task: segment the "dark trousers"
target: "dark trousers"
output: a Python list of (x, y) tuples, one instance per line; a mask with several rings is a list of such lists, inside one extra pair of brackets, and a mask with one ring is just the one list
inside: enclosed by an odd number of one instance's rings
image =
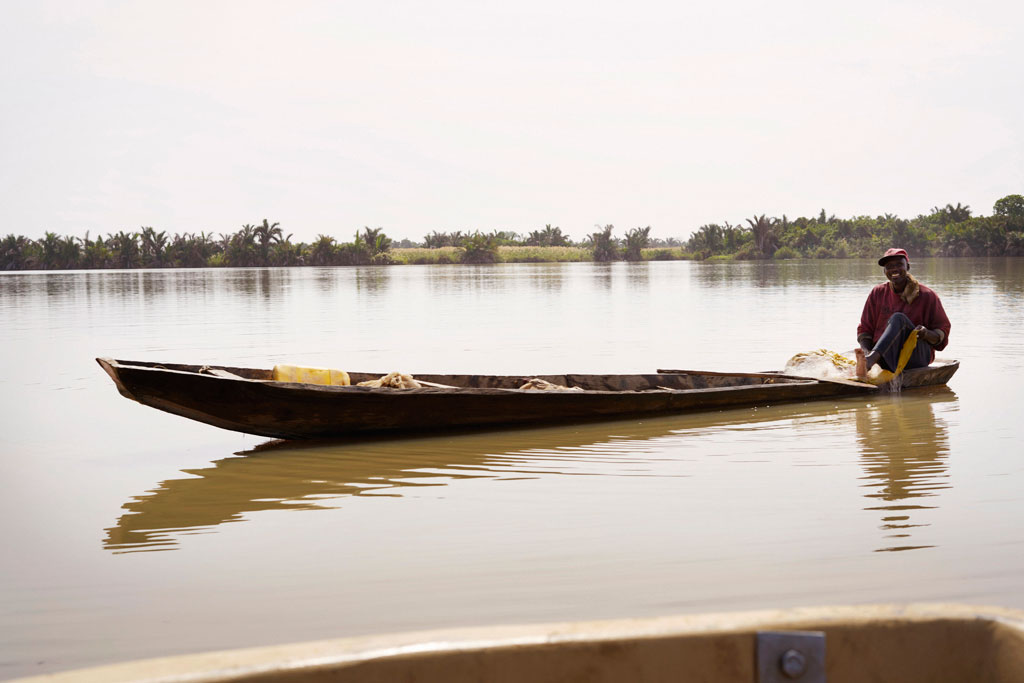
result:
[[(901, 312), (896, 312), (889, 319), (885, 330), (876, 342), (872, 351), (880, 354), (878, 362), (884, 369), (895, 372), (903, 345), (916, 326), (912, 323), (908, 316)], [(932, 347), (919, 336), (915, 349), (906, 365), (905, 369), (924, 367), (930, 364), (932, 355)]]

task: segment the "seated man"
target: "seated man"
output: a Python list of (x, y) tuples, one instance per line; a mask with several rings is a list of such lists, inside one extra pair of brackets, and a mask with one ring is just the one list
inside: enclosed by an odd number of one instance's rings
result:
[(856, 376), (863, 379), (876, 363), (885, 369), (895, 373), (902, 348), (912, 330), (916, 330), (918, 334), (917, 344), (905, 369), (928, 366), (933, 360), (935, 351), (947, 347), (951, 325), (935, 292), (921, 284), (910, 274), (909, 256), (904, 249), (889, 248), (878, 262), (884, 269), (887, 282), (874, 287), (868, 296), (857, 331), (860, 348), (856, 349)]

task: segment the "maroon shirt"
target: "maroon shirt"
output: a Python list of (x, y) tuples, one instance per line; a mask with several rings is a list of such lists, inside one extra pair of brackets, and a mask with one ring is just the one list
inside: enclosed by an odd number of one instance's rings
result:
[(889, 282), (876, 285), (870, 293), (864, 306), (860, 323), (857, 329), (858, 336), (870, 333), (873, 343), (877, 341), (883, 332), (892, 314), (898, 312), (905, 313), (915, 325), (922, 325), (931, 330), (940, 329), (944, 335), (942, 341), (932, 349), (932, 361), (936, 350), (940, 351), (947, 347), (951, 325), (939, 298), (934, 291), (919, 283), (919, 293), (909, 305), (893, 289)]

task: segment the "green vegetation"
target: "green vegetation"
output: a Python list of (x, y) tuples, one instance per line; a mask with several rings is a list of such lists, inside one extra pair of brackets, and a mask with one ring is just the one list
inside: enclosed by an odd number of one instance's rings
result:
[(649, 244), (651, 227), (649, 226), (643, 228), (636, 228), (627, 232), (625, 240), (624, 260), (628, 261), (638, 261), (642, 260), (642, 250)]
[(788, 246), (784, 246), (774, 251), (773, 258), (777, 260), (791, 259), (800, 258), (801, 256), (797, 250)]
[(822, 210), (817, 216), (797, 218), (758, 216), (745, 219), (746, 226), (727, 222), (702, 225), (687, 240), (651, 238), (651, 226), (629, 229), (623, 239), (615, 238), (613, 225), (600, 226), (582, 242), (574, 245), (559, 227), (549, 224), (524, 236), (509, 231), (479, 232), (431, 232), (418, 244), (406, 239), (395, 244), (380, 228), (357, 230), (351, 242), (338, 243), (334, 237), (321, 234), (311, 243), (293, 243), (278, 223), (245, 224), (234, 234), (189, 233), (170, 236), (149, 226), (134, 232), (120, 231), (92, 239), (88, 231), (83, 238), (46, 233), (39, 241), (11, 234), (0, 240), (0, 270), (201, 267), (306, 266), (583, 261), (726, 260), (875, 257), (891, 245), (906, 248), (914, 256), (1024, 256), (1024, 195), (1012, 194), (995, 201), (992, 216), (973, 216), (970, 206), (948, 204), (909, 220), (889, 214), (841, 219)]
[[(572, 246), (550, 247), (516, 246), (498, 246), (496, 252), (496, 260), (486, 262), (493, 263), (539, 263), (562, 262), (579, 262), (592, 260), (591, 251), (585, 248)], [(462, 247), (443, 247), (432, 249), (417, 247), (415, 248), (397, 248), (389, 252), (395, 264), (412, 265), (467, 263)]]
[(699, 259), (727, 256), (737, 259), (839, 258), (874, 257), (890, 246), (904, 247), (915, 256), (1024, 256), (1024, 196), (1010, 195), (996, 201), (992, 216), (972, 216), (971, 207), (959, 204), (933, 208), (930, 213), (906, 220), (889, 213), (875, 217), (863, 216), (841, 219), (822, 211), (816, 217), (791, 219), (784, 215), (779, 219), (763, 215), (745, 219), (749, 227), (712, 224), (701, 226), (686, 243), (686, 249)]
[(559, 227), (553, 227), (548, 223), (543, 230), (531, 232), (523, 242), (523, 246), (560, 247), (570, 246), (570, 241), (568, 236), (564, 235)]
[(592, 253), (593, 260), (599, 262), (605, 262), (618, 260), (619, 256), (619, 247), (618, 240), (612, 237), (612, 232), (615, 226), (608, 224), (602, 229), (591, 234), (586, 242)]
[(647, 261), (676, 260), (691, 260), (695, 256), (681, 247), (654, 247), (652, 248), (646, 248), (641, 250), (641, 259)]
[(487, 235), (477, 232), (463, 240), (461, 258), (462, 263), (473, 263), (478, 264), (495, 263), (499, 260), (498, 253), (500, 238), (495, 235)]

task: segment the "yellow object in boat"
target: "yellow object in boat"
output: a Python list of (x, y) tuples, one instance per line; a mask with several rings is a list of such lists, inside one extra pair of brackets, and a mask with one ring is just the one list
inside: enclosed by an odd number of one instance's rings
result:
[(290, 365), (275, 365), (273, 372), (273, 381), (335, 386), (349, 386), (351, 382), (347, 372), (335, 369), (306, 367)]
[(880, 368), (879, 375), (869, 375), (866, 381), (872, 384), (878, 385), (886, 383), (890, 381), (900, 374), (901, 374), (913, 353), (917, 343), (918, 333), (916, 329), (911, 331), (901, 350), (896, 370), (893, 372)]

